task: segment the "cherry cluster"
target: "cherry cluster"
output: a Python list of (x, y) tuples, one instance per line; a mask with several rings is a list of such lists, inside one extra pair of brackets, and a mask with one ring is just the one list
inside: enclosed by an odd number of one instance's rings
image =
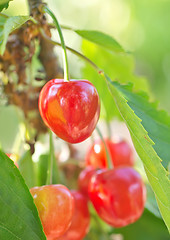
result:
[[(134, 161), (131, 148), (124, 140), (116, 144), (110, 140), (106, 139), (103, 141), (97, 141), (88, 151), (85, 158), (86, 167), (80, 174), (78, 180), (78, 190), (70, 190), (62, 185), (47, 185), (30, 189), (42, 223), (43, 229), (48, 240), (82, 240), (88, 232), (90, 224), (90, 215), (88, 207), (88, 202), (90, 201), (101, 219), (113, 227), (122, 227), (132, 223), (140, 217), (143, 211), (146, 195), (145, 187), (140, 175), (137, 171), (133, 169)], [(59, 137), (70, 143), (77, 143), (83, 141), (91, 135), (96, 126), (100, 112), (100, 105), (98, 93), (94, 86), (86, 80), (71, 80), (67, 83), (62, 79), (55, 79), (48, 82), (43, 88), (40, 94), (39, 101), (39, 110), (45, 124)], [(107, 169), (107, 162), (106, 145), (109, 152), (114, 169)]]
[(112, 140), (105, 139), (105, 142), (108, 148), (114, 168), (112, 169), (107, 169), (107, 157), (103, 142), (101, 141), (96, 141), (89, 151), (86, 156), (86, 162), (87, 168), (81, 172), (79, 176), (78, 183), (80, 191), (84, 193), (91, 202), (100, 218), (105, 222), (114, 227), (117, 228), (126, 226), (136, 221), (142, 215), (146, 198), (146, 191), (145, 186), (139, 173), (132, 167), (134, 164), (134, 160), (131, 148), (126, 141), (121, 141), (115, 144)]

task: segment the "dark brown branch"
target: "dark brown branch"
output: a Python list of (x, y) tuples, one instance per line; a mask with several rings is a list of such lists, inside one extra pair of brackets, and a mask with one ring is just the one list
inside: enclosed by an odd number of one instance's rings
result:
[[(63, 72), (58, 63), (58, 61), (57, 57), (54, 52), (54, 45), (45, 39), (40, 35), (39, 37), (40, 41), (40, 51), (39, 58), (44, 68), (46, 75), (46, 79), (47, 81), (54, 78), (62, 78), (63, 76)], [(41, 12), (41, 7), (43, 3), (42, 0), (28, 0), (29, 5), (30, 9), (30, 15), (31, 15), (37, 20), (39, 24), (44, 30), (46, 34), (50, 37), (51, 37), (50, 27), (47, 22), (45, 17), (44, 13)]]

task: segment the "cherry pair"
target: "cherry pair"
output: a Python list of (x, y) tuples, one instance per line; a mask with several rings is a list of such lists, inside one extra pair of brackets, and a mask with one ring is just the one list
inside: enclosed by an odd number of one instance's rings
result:
[(141, 215), (143, 211), (146, 198), (146, 191), (145, 186), (138, 172), (131, 167), (119, 167), (111, 170), (105, 169), (97, 170), (90, 167), (82, 171), (79, 177), (79, 189), (89, 198), (98, 214), (105, 222), (114, 227), (123, 227), (128, 225), (136, 221)]
[(81, 192), (77, 191), (69, 191), (65, 186), (61, 185), (45, 185), (47, 186), (35, 187), (29, 190), (32, 195), (40, 217), (44, 232), (48, 240), (82, 240), (86, 234), (89, 228), (90, 216), (89, 212), (86, 198)]
[(134, 161), (131, 149), (128, 144), (124, 141), (117, 143), (112, 142), (111, 140), (105, 139), (106, 144), (110, 153), (111, 160), (115, 168), (113, 169), (107, 169), (107, 160), (106, 151), (103, 142), (100, 140), (94, 143), (87, 153), (85, 158), (87, 167), (80, 173), (78, 181), (79, 189), (87, 198), (89, 198), (98, 214), (105, 222), (114, 227), (123, 227), (128, 225), (136, 221), (141, 215), (143, 211), (146, 198), (146, 189), (141, 177), (137, 171), (132, 168)]

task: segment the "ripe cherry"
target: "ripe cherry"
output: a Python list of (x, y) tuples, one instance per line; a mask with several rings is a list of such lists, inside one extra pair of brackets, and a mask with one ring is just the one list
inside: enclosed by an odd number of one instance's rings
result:
[(138, 172), (136, 172), (133, 168), (129, 167), (120, 167), (112, 170), (108, 170), (104, 169), (97, 172), (91, 179), (89, 186), (89, 196), (92, 203), (94, 207), (98, 214), (105, 222), (114, 227), (123, 227), (136, 221), (141, 215), (143, 211), (146, 198), (146, 191), (145, 186)]
[[(119, 143), (114, 143), (113, 141), (106, 139), (105, 138), (105, 142), (107, 146), (110, 153), (112, 162), (114, 167), (123, 166), (133, 166), (134, 164), (134, 159), (132, 150), (127, 142), (123, 141), (117, 142)], [(101, 140), (97, 140), (92, 146), (87, 153), (85, 159), (87, 167), (88, 166), (92, 166), (96, 168), (106, 168), (107, 166), (107, 158), (105, 148), (103, 143)]]
[(78, 143), (83, 141), (91, 135), (96, 125), (99, 118), (100, 110), (100, 106), (99, 97), (97, 91), (93, 85), (89, 81), (85, 80), (71, 80), (65, 83), (63, 79), (53, 79), (46, 83), (42, 89), (40, 93), (39, 100), (39, 108), (42, 118), (47, 126), (59, 137), (68, 142), (73, 143)]
[(32, 195), (40, 217), (45, 234), (48, 240), (52, 240), (57, 238), (64, 234), (66, 232), (70, 225), (72, 220), (74, 208), (74, 201), (73, 197), (71, 193), (65, 186), (61, 185), (48, 185), (44, 186), (31, 188), (30, 191)]
[(78, 191), (72, 190), (71, 192), (74, 198), (75, 202), (75, 207), (74, 214), (72, 220), (72, 222), (69, 228), (65, 234), (57, 240), (80, 240), (84, 239), (84, 238), (87, 233), (89, 229), (90, 219), (90, 214), (88, 208), (88, 203), (86, 198), (82, 193)]
[(81, 172), (78, 178), (78, 185), (79, 191), (81, 191), (88, 199), (88, 187), (91, 177), (96, 173), (96, 169), (95, 169), (91, 167), (88, 167), (86, 168), (82, 171)]

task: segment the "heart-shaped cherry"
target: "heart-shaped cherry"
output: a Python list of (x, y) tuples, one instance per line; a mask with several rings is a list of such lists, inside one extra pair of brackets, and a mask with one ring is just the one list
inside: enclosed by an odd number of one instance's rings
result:
[(143, 182), (139, 173), (130, 167), (120, 167), (112, 170), (103, 169), (96, 172), (96, 173), (91, 179), (89, 185), (89, 196), (92, 203), (94, 207), (98, 214), (105, 222), (114, 227), (123, 227), (132, 223), (136, 221), (141, 215), (143, 211), (146, 198), (146, 191), (145, 186)]
[[(110, 153), (111, 159), (114, 167), (123, 166), (133, 166), (135, 161), (132, 150), (128, 143), (125, 141), (115, 142), (111, 141), (113, 140), (105, 139), (105, 142), (107, 146)], [(85, 157), (86, 164), (87, 166), (91, 166), (95, 168), (106, 168), (107, 166), (107, 157), (104, 144), (103, 144), (102, 140), (96, 140), (87, 153)]]
[(74, 198), (75, 202), (75, 207), (74, 214), (72, 220), (72, 222), (69, 228), (65, 234), (57, 240), (83, 240), (89, 229), (90, 219), (90, 214), (88, 209), (88, 205), (87, 198), (80, 192), (75, 190), (71, 190), (71, 192)]
[(78, 143), (83, 141), (89, 137), (92, 133), (96, 125), (99, 118), (100, 110), (100, 106), (99, 97), (97, 91), (93, 85), (89, 81), (85, 80), (71, 80), (65, 83), (63, 79), (53, 79), (46, 83), (42, 89), (40, 93), (39, 100), (39, 108), (42, 118), (47, 126), (59, 137), (68, 142), (73, 143)]
[(65, 233), (69, 227), (71, 223), (73, 215), (74, 209), (74, 201), (73, 197), (71, 193), (65, 186), (61, 185), (57, 184), (59, 185), (46, 185), (44, 186), (31, 188), (30, 191), (32, 195), (40, 217), (45, 234), (48, 240), (51, 240), (56, 239)]

